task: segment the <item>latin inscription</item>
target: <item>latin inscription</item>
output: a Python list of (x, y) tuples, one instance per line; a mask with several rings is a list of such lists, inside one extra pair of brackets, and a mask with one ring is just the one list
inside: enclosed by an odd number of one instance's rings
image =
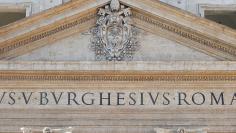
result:
[(112, 92), (106, 91), (94, 91), (87, 92), (81, 91), (40, 91), (36, 92), (32, 91), (33, 92), (25, 91), (8, 91), (0, 92), (0, 105), (3, 106), (8, 105), (12, 106), (17, 105), (26, 105), (24, 106), (33, 105), (42, 106), (51, 105), (55, 106), (59, 105), (74, 106), (172, 106), (221, 106), (228, 105), (232, 106), (236, 105), (236, 92), (210, 91), (190, 91), (192, 92), (184, 91), (155, 91), (144, 91), (134, 92), (136, 91), (130, 92), (126, 91), (122, 92), (122, 91), (117, 92), (111, 91)]

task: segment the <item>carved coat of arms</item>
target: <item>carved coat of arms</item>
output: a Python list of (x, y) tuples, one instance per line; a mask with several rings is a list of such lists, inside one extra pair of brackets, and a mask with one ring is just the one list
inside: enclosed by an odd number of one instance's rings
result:
[(135, 29), (131, 26), (132, 22), (130, 16), (131, 16), (131, 12), (130, 8), (125, 8), (125, 6), (121, 5), (120, 4), (118, 0), (112, 0), (110, 4), (104, 8), (100, 8), (98, 12), (99, 17), (96, 24), (96, 27), (91, 30), (93, 37), (91, 41), (93, 47), (92, 47), (95, 52), (96, 56), (96, 60), (122, 61), (123, 60), (132, 60), (133, 56), (134, 53), (137, 48), (137, 42), (136, 37), (137, 33)]

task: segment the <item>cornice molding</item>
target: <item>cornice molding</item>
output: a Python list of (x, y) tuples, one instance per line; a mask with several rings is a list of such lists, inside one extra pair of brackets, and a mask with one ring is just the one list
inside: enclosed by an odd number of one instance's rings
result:
[[(60, 6), (57, 6), (55, 7), (42, 12), (35, 14), (34, 15), (21, 20), (15, 22), (5, 26), (1, 27), (0, 28), (0, 36), (14, 32), (18, 29), (22, 27), (25, 27), (29, 25), (34, 25), (41, 21), (42, 20), (47, 20), (47, 19), (57, 15), (59, 15), (64, 12), (70, 11), (76, 8), (80, 8), (87, 5), (89, 3), (94, 3), (97, 1), (95, 0), (78, 0), (70, 2), (64, 4)], [(100, 3), (106, 4), (109, 0), (99, 0), (102, 2), (98, 2), (95, 4), (92, 4), (96, 6), (97, 3), (97, 5), (98, 7)]]
[(150, 61), (128, 61), (130, 62), (122, 61), (117, 62), (103, 61), (89, 61), (71, 62), (37, 61), (0, 61), (0, 71), (236, 71), (236, 62), (228, 61), (154, 61), (156, 62)]
[(134, 71), (0, 71), (0, 81), (119, 81), (138, 82), (149, 81), (162, 82), (166, 81), (171, 82), (175, 82), (182, 81), (186, 82), (191, 81), (191, 82), (196, 81), (236, 81), (236, 71), (170, 71)]
[(133, 12), (133, 16), (134, 20), (136, 23), (137, 27), (147, 30), (150, 32), (160, 35), (168, 39), (176, 41), (184, 45), (197, 50), (221, 60), (236, 60), (236, 48), (235, 46), (217, 38), (215, 38), (205, 34), (206, 33), (201, 33), (192, 29), (176, 23), (161, 17), (143, 13), (137, 10), (136, 10), (134, 11)]
[[(122, 3), (134, 9), (142, 11), (145, 13), (157, 15), (168, 20), (187, 26), (198, 31), (203, 31), (204, 33), (206, 29), (208, 29), (207, 33), (210, 35), (224, 39), (226, 38), (233, 43), (235, 42), (236, 38), (236, 34), (235, 30), (229, 27), (213, 22), (212, 21), (195, 15), (191, 13), (178, 8), (162, 2), (161, 1), (151, 0), (146, 0), (144, 3), (143, 0), (120, 0), (121, 2)], [(214, 34), (217, 33), (219, 34)]]
[(41, 47), (51, 42), (51, 43), (71, 35), (75, 33), (79, 33), (87, 30), (92, 26), (90, 25), (95, 25), (96, 17), (96, 9), (90, 10), (91, 11), (81, 13), (71, 17), (54, 23), (44, 27), (35, 30), (25, 34), (6, 41), (1, 43), (0, 44), (0, 59), (5, 60), (7, 60), (13, 58), (17, 56), (33, 50), (37, 48)]

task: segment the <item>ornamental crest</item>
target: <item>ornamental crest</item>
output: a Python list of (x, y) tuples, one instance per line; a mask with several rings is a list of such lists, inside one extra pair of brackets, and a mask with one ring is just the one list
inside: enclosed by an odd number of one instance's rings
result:
[(112, 0), (110, 4), (110, 5), (105, 6), (105, 8), (100, 8), (98, 12), (99, 17), (96, 23), (96, 27), (91, 30), (91, 31), (93, 38), (91, 39), (92, 47), (95, 52), (96, 58), (96, 60), (102, 61), (103, 60), (115, 61), (132, 60), (134, 52), (136, 51), (138, 45), (136, 44), (138, 43), (136, 38), (137, 34), (136, 30), (135, 29), (131, 24), (132, 24), (130, 16), (131, 16), (131, 12), (130, 8), (126, 8), (124, 5), (120, 5), (119, 0)]

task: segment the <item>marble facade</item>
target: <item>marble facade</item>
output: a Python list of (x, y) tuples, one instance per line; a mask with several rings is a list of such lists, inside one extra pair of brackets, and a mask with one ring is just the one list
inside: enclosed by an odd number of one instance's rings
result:
[[(0, 133), (89, 133), (93, 132), (100, 133), (206, 133), (236, 133), (236, 43), (236, 33), (233, 29), (226, 27), (155, 0), (73, 0), (65, 4), (61, 1), (56, 1), (55, 6), (46, 3), (48, 10), (0, 28)], [(126, 61), (123, 56), (132, 51), (132, 58)], [(97, 61), (97, 55), (108, 57)], [(137, 44), (138, 48), (132, 50), (132, 46)], [(100, 50), (95, 51), (94, 46)], [(95, 31), (91, 32), (96, 26)]]

